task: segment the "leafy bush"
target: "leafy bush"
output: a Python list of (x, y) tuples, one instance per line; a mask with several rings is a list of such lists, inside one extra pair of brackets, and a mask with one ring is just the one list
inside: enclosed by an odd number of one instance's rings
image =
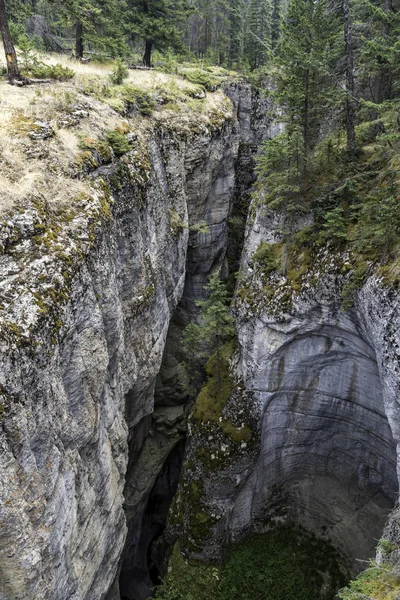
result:
[(127, 78), (129, 73), (127, 68), (125, 64), (121, 58), (116, 58), (114, 70), (110, 73), (109, 78), (112, 84), (117, 85), (121, 85), (126, 78)]

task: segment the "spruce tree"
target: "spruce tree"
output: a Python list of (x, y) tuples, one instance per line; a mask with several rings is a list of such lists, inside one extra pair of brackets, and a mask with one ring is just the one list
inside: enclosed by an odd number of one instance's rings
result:
[(198, 358), (205, 358), (215, 354), (216, 358), (217, 374), (217, 386), (219, 391), (220, 385), (221, 359), (221, 351), (223, 344), (233, 336), (235, 332), (234, 325), (234, 319), (229, 313), (229, 295), (225, 284), (221, 281), (216, 270), (211, 276), (208, 283), (204, 288), (208, 295), (206, 300), (195, 302), (200, 309), (200, 320), (199, 324), (191, 323), (187, 326), (184, 332), (184, 345), (192, 366)]
[(355, 149), (355, 100), (354, 95), (355, 91), (354, 70), (353, 44), (352, 35), (352, 24), (350, 14), (349, 0), (342, 0), (342, 8), (344, 27), (345, 57), (346, 92), (347, 97), (345, 101), (346, 111), (346, 127), (347, 147), (348, 153), (353, 153)]
[(276, 47), (280, 37), (281, 28), (282, 10), (282, 4), (281, 0), (273, 0), (272, 3), (271, 26), (271, 47), (273, 51)]
[(277, 61), (278, 71), (276, 79), (276, 95), (278, 102), (282, 107), (289, 127), (301, 127), (303, 141), (302, 164), (305, 172), (308, 154), (318, 139), (320, 125), (328, 110), (339, 102), (339, 89), (335, 79), (335, 65), (342, 48), (339, 41), (341, 37), (340, 22), (336, 15), (328, 10), (327, 0), (292, 0), (289, 5), (279, 47)]
[(75, 57), (82, 58), (85, 44), (89, 44), (99, 52), (108, 53), (112, 56), (123, 55), (126, 51), (126, 44), (123, 24), (126, 11), (126, 5), (125, 0), (57, 0), (59, 11), (59, 24), (73, 29), (75, 33)]
[(270, 0), (250, 0), (248, 7), (246, 23), (246, 39), (245, 50), (246, 58), (252, 70), (256, 69), (266, 64), (270, 55), (271, 43), (272, 7)]
[(2, 38), (6, 58), (7, 70), (7, 76), (10, 83), (14, 82), (21, 79), (18, 66), (17, 57), (11, 37), (6, 13), (5, 0), (0, 0), (0, 31)]
[(368, 90), (372, 101), (379, 104), (392, 97), (400, 91), (400, 7), (397, 1), (391, 0), (381, 0), (377, 1), (363, 0), (357, 3), (355, 7), (361, 29), (361, 39), (359, 57), (359, 66), (362, 85)]
[(152, 51), (156, 47), (161, 50), (166, 48), (181, 49), (183, 45), (183, 36), (182, 31), (192, 11), (187, 0), (130, 0), (129, 4), (128, 21), (127, 26), (131, 33), (135, 35), (144, 41), (144, 49), (143, 62), (145, 66), (150, 67)]
[(232, 65), (240, 66), (242, 59), (244, 35), (244, 4), (243, 0), (229, 0), (229, 48), (228, 65), (231, 69)]

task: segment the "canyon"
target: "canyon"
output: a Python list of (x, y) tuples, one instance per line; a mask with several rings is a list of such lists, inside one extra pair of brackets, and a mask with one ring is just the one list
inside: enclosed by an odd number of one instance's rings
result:
[[(202, 127), (194, 116), (179, 131), (160, 121), (145, 143), (125, 156), (93, 165), (88, 174), (91, 189), (72, 216), (58, 215), (57, 249), (46, 231), (50, 220), (40, 200), (9, 214), (1, 232), (2, 317), (0, 343), (0, 575), (0, 600), (141, 600), (147, 598), (163, 567), (166, 551), (178, 538), (185, 555), (208, 562), (224, 559), (227, 544), (290, 521), (328, 541), (339, 552), (350, 575), (360, 571), (360, 560), (372, 557), (381, 536), (399, 546), (398, 510), (399, 376), (400, 332), (399, 297), (396, 287), (385, 285), (373, 271), (356, 293), (351, 308), (343, 309), (341, 292), (351, 272), (346, 254), (324, 249), (302, 275), (300, 285), (293, 287), (289, 275), (269, 274), (253, 257), (262, 243), (280, 243), (280, 218), (250, 198), (244, 240), (229, 238), (233, 219), (254, 178), (252, 158), (261, 142), (280, 131), (267, 100), (247, 83), (238, 82), (228, 85)], [(191, 413), (181, 345), (182, 330), (197, 313), (196, 305), (212, 272), (228, 273), (231, 247), (239, 268), (232, 307), (237, 329), (237, 343), (228, 356), (230, 394), (218, 418), (199, 423)], [(51, 240), (38, 248), (38, 235)]]

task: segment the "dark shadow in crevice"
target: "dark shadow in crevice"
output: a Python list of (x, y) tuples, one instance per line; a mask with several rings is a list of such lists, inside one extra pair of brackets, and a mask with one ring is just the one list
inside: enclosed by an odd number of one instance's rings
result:
[(177, 488), (180, 475), (185, 442), (181, 440), (170, 454), (163, 466), (149, 495), (146, 506), (142, 514), (141, 521), (128, 524), (128, 539), (136, 534), (134, 530), (140, 529), (140, 539), (132, 553), (132, 546), (126, 545), (126, 553), (123, 557), (120, 578), (120, 588), (121, 600), (145, 600), (153, 595), (153, 588), (159, 583), (159, 579), (167, 549), (163, 537), (169, 509)]

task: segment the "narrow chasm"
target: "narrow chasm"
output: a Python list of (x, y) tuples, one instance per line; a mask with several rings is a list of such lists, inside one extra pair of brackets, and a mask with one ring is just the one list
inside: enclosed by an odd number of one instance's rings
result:
[(120, 587), (121, 600), (144, 600), (152, 595), (152, 590), (160, 582), (159, 578), (165, 558), (165, 550), (162, 535), (165, 529), (169, 507), (177, 488), (184, 449), (184, 441), (180, 441), (172, 451), (163, 465), (149, 494), (143, 510), (139, 516), (128, 523), (128, 538), (124, 552), (119, 583)]

